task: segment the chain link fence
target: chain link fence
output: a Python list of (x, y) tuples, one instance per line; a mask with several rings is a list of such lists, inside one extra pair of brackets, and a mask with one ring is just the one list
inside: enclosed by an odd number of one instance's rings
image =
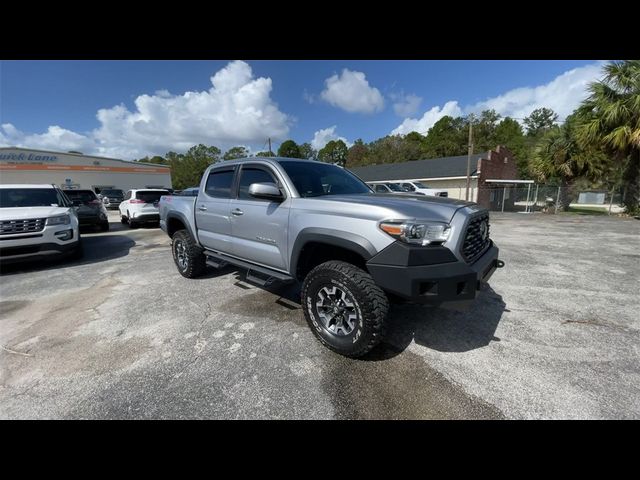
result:
[(618, 214), (624, 210), (621, 205), (622, 191), (609, 191), (594, 189), (586, 189), (573, 185), (521, 184), (516, 186), (495, 186), (479, 188), (477, 194), (477, 202), (493, 211), (504, 212), (541, 213), (554, 214), (565, 211), (584, 213)]

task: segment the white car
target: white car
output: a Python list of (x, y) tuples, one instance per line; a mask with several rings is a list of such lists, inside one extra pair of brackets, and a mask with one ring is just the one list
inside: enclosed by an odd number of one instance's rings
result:
[(448, 191), (443, 189), (438, 189), (430, 188), (426, 185), (420, 182), (408, 181), (402, 181), (397, 183), (402, 187), (407, 189), (414, 193), (440, 197), (448, 197)]
[(140, 223), (149, 222), (159, 222), (160, 218), (158, 203), (162, 195), (170, 195), (170, 191), (163, 189), (132, 189), (127, 192), (119, 206), (122, 224), (128, 224), (130, 228), (136, 228)]
[(78, 217), (72, 203), (60, 188), (51, 184), (0, 184), (0, 263), (4, 264), (34, 258), (41, 258), (64, 254), (69, 254), (76, 258), (82, 257), (82, 249)]
[(412, 192), (406, 190), (399, 186), (399, 184), (390, 182), (384, 182), (376, 183), (372, 182), (367, 184), (369, 187), (373, 189), (375, 193), (403, 194), (411, 194)]

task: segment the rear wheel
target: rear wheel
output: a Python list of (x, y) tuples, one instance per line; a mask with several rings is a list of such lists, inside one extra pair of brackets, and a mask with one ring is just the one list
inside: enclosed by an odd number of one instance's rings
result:
[(128, 220), (126, 216), (122, 215), (121, 216), (121, 223), (126, 225), (128, 222)]
[(100, 223), (100, 230), (103, 232), (109, 231), (110, 226), (108, 221), (107, 221)]
[(383, 338), (385, 323), (389, 305), (386, 295), (375, 283), (369, 274), (356, 266), (342, 261), (330, 261), (317, 266), (308, 274), (303, 283), (301, 298), (304, 314), (311, 329), (321, 343), (333, 351), (349, 357), (359, 357), (364, 355), (376, 346)]
[(131, 217), (129, 212), (127, 210), (127, 222), (129, 226), (129, 228), (133, 229), (138, 227), (138, 223), (134, 221)]
[(181, 275), (187, 278), (194, 278), (202, 274), (206, 268), (206, 259), (202, 249), (195, 242), (187, 230), (183, 230), (176, 231), (172, 238), (172, 251), (175, 264)]

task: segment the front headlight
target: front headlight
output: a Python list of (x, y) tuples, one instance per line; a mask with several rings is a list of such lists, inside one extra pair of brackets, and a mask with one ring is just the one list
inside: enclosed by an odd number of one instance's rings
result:
[(47, 218), (46, 225), (50, 226), (55, 225), (66, 225), (70, 224), (70, 216), (67, 214), (63, 215), (57, 216)]
[(393, 237), (406, 243), (421, 245), (437, 244), (441, 244), (447, 241), (451, 232), (451, 228), (449, 224), (438, 222), (417, 222), (407, 221), (405, 222), (391, 221), (381, 222), (379, 226), (381, 230)]

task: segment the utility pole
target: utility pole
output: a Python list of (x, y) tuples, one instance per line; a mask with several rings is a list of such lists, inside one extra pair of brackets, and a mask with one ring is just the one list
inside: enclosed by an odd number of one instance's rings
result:
[(472, 127), (473, 117), (471, 114), (469, 117), (469, 130), (468, 157), (466, 179), (466, 189), (465, 200), (469, 201), (470, 180), (471, 170), (471, 157), (473, 153), (473, 138)]
[(272, 155), (273, 154), (271, 144), (271, 140), (269, 136), (268, 141), (269, 147), (269, 151)]

